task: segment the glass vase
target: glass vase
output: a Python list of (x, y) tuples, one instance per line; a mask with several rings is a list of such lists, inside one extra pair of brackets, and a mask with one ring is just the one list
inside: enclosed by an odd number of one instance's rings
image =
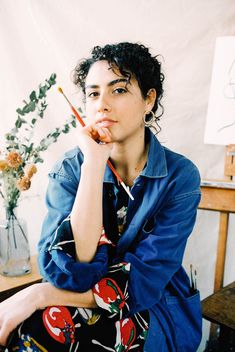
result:
[(25, 220), (18, 218), (15, 214), (15, 210), (11, 211), (12, 212), (6, 211), (6, 219), (0, 221), (0, 274), (7, 276), (19, 276), (27, 274), (31, 272), (30, 253), (29, 244), (27, 234), (27, 226)]

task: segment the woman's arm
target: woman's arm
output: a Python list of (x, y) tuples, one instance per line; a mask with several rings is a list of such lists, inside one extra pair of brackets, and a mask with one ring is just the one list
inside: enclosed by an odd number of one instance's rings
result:
[(56, 288), (49, 283), (41, 283), (30, 286), (4, 301), (0, 305), (0, 345), (6, 345), (7, 339), (10, 333), (22, 322), (30, 316), (38, 309), (42, 309), (48, 306), (67, 306), (87, 308), (93, 308), (97, 307), (92, 291), (90, 290), (84, 293), (77, 293)]
[(79, 262), (90, 262), (94, 257), (102, 230), (102, 187), (104, 170), (105, 166), (101, 165), (97, 167), (95, 162), (87, 162), (85, 160), (81, 168), (81, 177), (78, 189), (71, 213), (70, 220), (73, 235), (75, 242), (76, 257)]
[[(84, 161), (81, 170), (81, 176), (75, 200), (73, 206), (70, 219), (73, 236), (75, 241), (76, 257), (81, 262), (90, 262), (94, 257), (102, 230), (102, 201), (103, 179), (106, 164), (110, 154), (112, 145), (110, 144), (111, 138), (108, 130), (94, 125), (90, 125), (81, 129), (78, 136), (78, 144), (84, 156)], [(107, 144), (99, 144), (94, 140), (99, 140)]]
[(32, 290), (36, 293), (37, 292), (38, 297), (36, 301), (36, 309), (40, 309), (44, 308), (48, 306), (65, 306), (85, 308), (96, 308), (97, 306), (92, 290), (86, 291), (88, 292), (79, 293), (62, 289), (57, 288), (51, 284), (47, 282), (43, 283), (35, 284)]

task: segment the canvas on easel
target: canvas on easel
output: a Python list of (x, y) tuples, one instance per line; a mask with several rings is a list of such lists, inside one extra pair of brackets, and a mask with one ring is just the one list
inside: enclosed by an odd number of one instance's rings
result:
[(207, 114), (204, 141), (206, 144), (227, 145), (235, 143), (235, 36), (228, 36), (224, 37), (218, 37), (216, 41), (212, 75)]

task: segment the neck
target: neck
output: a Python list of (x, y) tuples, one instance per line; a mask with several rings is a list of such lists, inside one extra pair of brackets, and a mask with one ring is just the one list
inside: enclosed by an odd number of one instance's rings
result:
[(113, 147), (111, 156), (111, 160), (114, 166), (120, 175), (126, 185), (132, 186), (136, 177), (140, 174), (146, 164), (148, 152), (148, 145), (145, 144), (144, 131), (143, 135), (135, 140), (128, 140), (128, 142), (120, 143), (115, 143)]

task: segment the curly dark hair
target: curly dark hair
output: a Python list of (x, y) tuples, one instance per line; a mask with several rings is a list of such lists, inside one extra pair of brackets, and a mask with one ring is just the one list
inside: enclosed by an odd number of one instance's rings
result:
[(163, 107), (160, 102), (163, 95), (163, 87), (164, 75), (161, 71), (161, 63), (157, 60), (157, 56), (152, 56), (150, 53), (148, 48), (142, 44), (138, 43), (121, 42), (117, 44), (108, 44), (103, 47), (99, 46), (96, 46), (92, 49), (90, 58), (82, 59), (74, 69), (72, 79), (74, 84), (79, 86), (85, 95), (85, 81), (90, 68), (95, 62), (102, 60), (107, 60), (112, 69), (118, 69), (122, 75), (130, 80), (132, 75), (137, 81), (144, 99), (146, 99), (149, 90), (153, 88), (156, 90), (157, 96), (154, 106), (152, 110), (155, 114), (160, 105), (161, 111), (155, 118), (156, 124), (163, 113)]

